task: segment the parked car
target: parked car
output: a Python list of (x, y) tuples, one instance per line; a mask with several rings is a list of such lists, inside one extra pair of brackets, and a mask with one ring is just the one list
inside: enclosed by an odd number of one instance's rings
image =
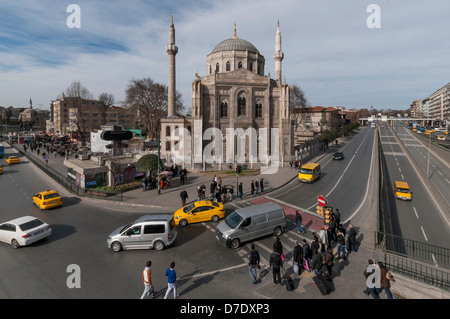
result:
[(51, 235), (52, 231), (51, 226), (45, 223), (39, 219), (31, 216), (25, 216), (0, 224), (0, 241), (11, 244), (14, 249), (18, 248), (22, 246), (25, 246), (45, 238)]

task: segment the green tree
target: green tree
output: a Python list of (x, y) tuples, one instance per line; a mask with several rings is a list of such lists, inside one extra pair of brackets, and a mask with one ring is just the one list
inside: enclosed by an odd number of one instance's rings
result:
[[(149, 154), (142, 156), (138, 161), (136, 167), (138, 171), (144, 172), (151, 173), (151, 171), (159, 169), (158, 168), (158, 156), (154, 154)], [(162, 167), (162, 162), (160, 159), (160, 167)]]

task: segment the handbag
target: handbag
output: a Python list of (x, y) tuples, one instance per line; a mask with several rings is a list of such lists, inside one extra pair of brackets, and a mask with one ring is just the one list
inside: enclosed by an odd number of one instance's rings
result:
[(280, 256), (281, 256), (281, 261), (284, 262), (285, 260), (284, 254), (282, 252)]

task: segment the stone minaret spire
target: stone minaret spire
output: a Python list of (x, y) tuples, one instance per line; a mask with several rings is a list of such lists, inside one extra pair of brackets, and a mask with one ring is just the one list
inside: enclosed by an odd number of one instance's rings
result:
[(178, 52), (178, 48), (175, 44), (175, 30), (173, 20), (173, 12), (171, 15), (171, 22), (169, 30), (169, 42), (167, 46), (166, 45), (166, 50), (169, 56), (169, 61), (168, 84), (168, 112), (167, 116), (169, 117), (174, 115), (175, 111), (176, 87), (176, 75), (175, 60), (175, 56)]
[(275, 51), (273, 55), (273, 58), (275, 62), (275, 80), (279, 83), (281, 83), (282, 79), (282, 61), (284, 57), (284, 53), (282, 51), (281, 39), (281, 35), (279, 27), (279, 21), (278, 21), (276, 34), (275, 41)]

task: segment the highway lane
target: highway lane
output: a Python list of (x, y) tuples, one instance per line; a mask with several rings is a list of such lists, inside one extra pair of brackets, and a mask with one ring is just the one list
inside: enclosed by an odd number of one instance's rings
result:
[[(394, 209), (389, 219), (392, 226), (392, 234), (406, 238), (435, 245), (449, 248), (448, 236), (450, 229), (449, 224), (440, 211), (438, 206), (425, 186), (425, 184), (417, 174), (398, 142), (390, 128), (385, 125), (380, 130), (380, 136), (388, 170), (389, 192)], [(413, 193), (413, 201), (403, 201), (395, 199), (394, 195), (393, 186), (395, 180), (400, 181), (406, 181), (409, 185)]]
[(365, 197), (369, 179), (370, 167), (372, 163), (372, 151), (373, 147), (375, 130), (366, 127), (359, 130), (359, 132), (346, 139), (345, 145), (339, 149), (344, 152), (345, 160), (332, 160), (332, 154), (327, 155), (319, 161), (322, 168), (322, 175), (319, 181), (312, 184), (305, 184), (295, 180), (285, 187), (270, 194), (270, 196), (278, 200), (283, 201), (310, 211), (315, 212), (315, 208), (317, 204), (317, 195), (324, 195), (327, 199), (328, 203), (333, 209), (338, 208), (341, 213), (341, 220), (344, 222), (349, 218), (357, 211)]
[(404, 145), (406, 146), (408, 150), (439, 191), (443, 199), (447, 201), (450, 208), (450, 167), (447, 163), (450, 156), (450, 152), (443, 153), (447, 158), (447, 162), (437, 156), (429, 147), (429, 138), (433, 135), (425, 136), (428, 137), (423, 144), (420, 134), (409, 130), (406, 126), (395, 123), (393, 129), (394, 129)]
[[(13, 249), (10, 244), (0, 243), (0, 254), (2, 258), (0, 265), (0, 298), (139, 298), (143, 289), (141, 274), (147, 260), (153, 260), (153, 282), (158, 293), (157, 298), (162, 298), (167, 286), (167, 279), (164, 274), (170, 262), (174, 261), (178, 264), (177, 272), (180, 279), (179, 284), (183, 298), (242, 298), (246, 296), (246, 290), (235, 289), (235, 285), (248, 276), (246, 271), (236, 273), (222, 270), (238, 268), (244, 266), (241, 258), (232, 251), (218, 245), (213, 228), (208, 228), (200, 224), (178, 230), (178, 235), (174, 245), (160, 252), (152, 250), (130, 251), (115, 253), (106, 247), (106, 237), (117, 227), (130, 223), (142, 215), (142, 210), (135, 210), (124, 206), (122, 211), (106, 209), (109, 203), (93, 204), (88, 200), (81, 200), (67, 193), (22, 157), (23, 163), (12, 166), (6, 166), (3, 158), (1, 163), (5, 167), (4, 174), (0, 176), (0, 193), (2, 197), (0, 216), (1, 223), (23, 215), (36, 216), (52, 226), (53, 233), (48, 239), (19, 249)], [(31, 198), (34, 193), (47, 189), (57, 189), (63, 197), (63, 207), (41, 212), (33, 203)], [(71, 274), (67, 269), (73, 263), (81, 268), (81, 289), (68, 289), (67, 280)], [(10, 155), (15, 152), (8, 146), (5, 151)], [(214, 285), (206, 285), (215, 277)], [(205, 276), (198, 276), (203, 273), (210, 274)], [(117, 210), (118, 205), (111, 203)]]

